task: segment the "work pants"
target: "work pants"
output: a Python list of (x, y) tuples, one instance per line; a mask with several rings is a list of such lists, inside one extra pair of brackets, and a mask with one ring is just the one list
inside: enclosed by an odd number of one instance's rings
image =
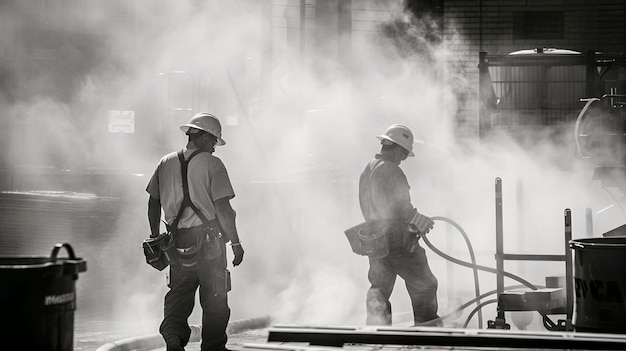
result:
[[(186, 346), (190, 339), (191, 331), (188, 323), (188, 319), (194, 308), (196, 291), (199, 287), (199, 297), (202, 310), (202, 334), (201, 351), (224, 351), (227, 340), (226, 330), (230, 316), (230, 310), (228, 305), (227, 294), (229, 287), (229, 278), (226, 274), (226, 261), (225, 246), (222, 241), (222, 255), (212, 260), (205, 260), (196, 271), (185, 271), (175, 264), (170, 265), (170, 273), (168, 286), (170, 289), (165, 297), (164, 308), (164, 318), (160, 327), (160, 332), (163, 336), (166, 343), (173, 338), (178, 338), (182, 346)], [(195, 241), (189, 240), (190, 244)]]
[[(438, 285), (437, 280), (429, 268), (424, 249), (418, 246), (414, 253), (393, 253), (383, 258), (369, 258), (370, 268), (367, 276), (371, 285), (367, 293), (367, 316), (366, 325), (392, 325), (392, 315), (391, 304), (389, 300), (396, 281), (396, 277), (400, 276), (404, 280), (412, 305), (415, 325), (442, 325), (437, 314), (438, 306), (436, 294)], [(434, 322), (422, 324), (430, 321)]]

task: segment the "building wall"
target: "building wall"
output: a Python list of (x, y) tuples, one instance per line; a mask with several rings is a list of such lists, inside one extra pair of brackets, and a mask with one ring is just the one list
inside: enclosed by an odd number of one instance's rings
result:
[[(588, 50), (617, 53), (626, 53), (626, 2), (621, 0), (448, 0), (444, 2), (444, 35), (448, 52), (448, 68), (452, 74), (462, 73), (466, 78), (467, 94), (461, 94), (462, 104), (459, 108), (457, 116), (459, 137), (478, 138), (478, 57), (480, 50), (493, 54), (505, 54), (516, 50), (546, 47), (569, 49), (584, 52)], [(547, 13), (558, 16), (560, 21), (549, 21), (537, 24), (534, 31), (531, 23), (525, 22), (525, 12), (532, 16), (538, 12)]]

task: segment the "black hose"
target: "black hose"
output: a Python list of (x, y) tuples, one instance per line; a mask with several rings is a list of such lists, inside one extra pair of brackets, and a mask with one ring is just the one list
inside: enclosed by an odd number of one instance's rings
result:
[[(475, 268), (472, 264), (455, 258), (448, 255), (442, 252), (432, 245), (428, 239), (423, 234), (422, 238), (427, 246), (437, 254), (445, 259), (457, 264), (470, 268)], [(536, 286), (520, 277), (505, 271), (502, 273), (507, 277), (517, 281), (532, 289), (532, 290), (536, 290), (538, 288)], [(479, 265), (475, 265), (476, 269), (491, 273), (497, 274), (497, 270), (493, 268)]]
[[(475, 256), (473, 247), (470, 240), (468, 236), (460, 225), (454, 221), (448, 218), (440, 216), (436, 216), (431, 218), (434, 222), (435, 220), (446, 222), (452, 225), (460, 232), (464, 239), (468, 248), (470, 256), (474, 277), (475, 292), (477, 307), (480, 306), (480, 291), (478, 273), (477, 264)], [(478, 309), (478, 318), (479, 328), (482, 329), (482, 322), (483, 318), (482, 313), (482, 309)]]
[[(476, 270), (480, 270), (491, 273), (498, 274), (497, 270), (493, 268), (475, 264), (475, 259), (473, 255), (473, 250), (469, 238), (465, 232), (460, 226), (450, 219), (442, 216), (435, 216), (430, 219), (445, 221), (455, 226), (464, 237), (470, 251), (470, 256), (471, 254), (473, 263), (469, 263), (450, 256), (444, 253), (438, 249), (427, 239), (426, 235), (422, 235), (421, 237), (429, 248), (438, 255), (447, 260), (465, 267), (472, 268), (475, 272), (475, 280), (477, 276)], [(537, 290), (538, 287), (518, 276), (508, 272), (502, 271), (504, 276), (517, 281), (533, 290)], [(556, 326), (553, 321), (544, 313), (537, 311), (543, 318), (544, 326), (550, 330)], [(470, 302), (467, 306), (480, 300), (480, 296), (477, 295), (475, 299)], [(444, 319), (440, 317), (439, 319)]]
[[(442, 321), (450, 318), (454, 315), (480, 300), (489, 296), (497, 293), (496, 289), (487, 292), (482, 294), (473, 299), (467, 301), (463, 304), (457, 307), (453, 310), (446, 313), (438, 318), (425, 322), (425, 324), (432, 324), (433, 322)], [(525, 285), (513, 285), (515, 286), (510, 286), (503, 288), (506, 290), (517, 289), (525, 287)], [(480, 303), (474, 310), (474, 314), (476, 310), (480, 311), (478, 307), (482, 307), (488, 303)], [(544, 286), (537, 286), (541, 288)], [(469, 320), (465, 323), (469, 322)]]
[(464, 322), (463, 328), (467, 328), (467, 327), (473, 316), (477, 311), (480, 312), (484, 306), (489, 304), (496, 303), (499, 301), (496, 299), (492, 299), (483, 302), (477, 305), (470, 313), (466, 319), (465, 324)]
[[(454, 310), (440, 317), (443, 320), (450, 318), (450, 317), (458, 312), (463, 310), (478, 301), (486, 297), (497, 293), (497, 290), (492, 290), (479, 296), (466, 302), (458, 307)], [(506, 290), (522, 288), (525, 286), (523, 285), (517, 285), (513, 286), (505, 287)]]

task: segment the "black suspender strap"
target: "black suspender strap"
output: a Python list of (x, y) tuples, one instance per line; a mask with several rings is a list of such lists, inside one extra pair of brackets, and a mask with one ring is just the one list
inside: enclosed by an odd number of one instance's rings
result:
[(204, 150), (198, 149), (193, 152), (190, 156), (189, 159), (185, 160), (183, 150), (178, 151), (177, 155), (181, 164), (181, 172), (183, 188), (183, 199), (178, 213), (171, 225), (170, 232), (175, 233), (178, 223), (180, 219), (185, 208), (191, 207), (194, 212), (199, 216), (205, 226), (209, 226), (209, 221), (206, 217), (193, 203), (190, 198), (189, 192), (188, 181), (188, 165), (192, 158)]

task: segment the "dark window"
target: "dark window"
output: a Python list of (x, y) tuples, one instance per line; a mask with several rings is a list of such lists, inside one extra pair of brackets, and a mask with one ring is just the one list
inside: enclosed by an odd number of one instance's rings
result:
[(513, 15), (513, 33), (514, 39), (562, 39), (564, 36), (564, 16), (562, 11), (527, 11), (525, 12), (515, 12)]

